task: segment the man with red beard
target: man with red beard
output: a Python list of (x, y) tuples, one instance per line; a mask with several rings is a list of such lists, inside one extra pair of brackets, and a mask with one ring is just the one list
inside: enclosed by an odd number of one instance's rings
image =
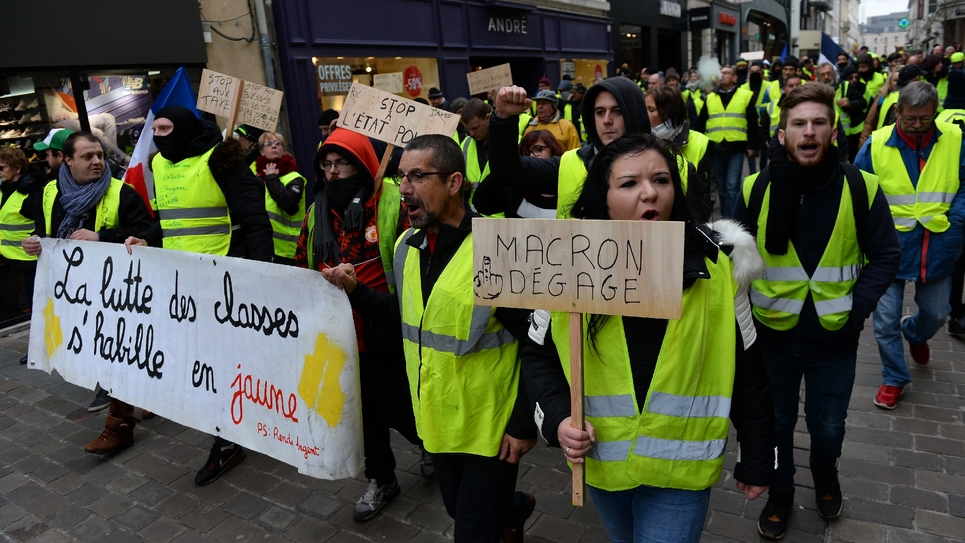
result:
[(810, 459), (818, 512), (824, 519), (838, 518), (844, 505), (836, 468), (845, 432), (845, 420), (855, 378), (858, 337), (864, 323), (895, 278), (901, 254), (888, 203), (876, 177), (838, 160), (833, 144), (837, 131), (834, 125), (834, 90), (827, 85), (809, 84), (796, 87), (784, 97), (777, 136), (781, 146), (766, 169), (746, 179), (734, 215), (757, 237), (758, 249), (766, 264), (765, 278), (753, 281), (750, 297), (762, 354), (771, 383), (775, 417), (778, 458), (777, 473), (758, 523), (759, 534), (770, 539), (780, 539), (785, 533), (794, 500), (793, 434), (798, 415), (799, 394), (802, 376), (806, 385), (805, 411), (811, 446)]

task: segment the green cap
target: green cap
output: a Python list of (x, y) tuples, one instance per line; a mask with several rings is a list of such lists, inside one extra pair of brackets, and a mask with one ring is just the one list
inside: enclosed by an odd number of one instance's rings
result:
[(35, 151), (45, 151), (49, 148), (63, 152), (64, 148), (64, 144), (66, 140), (73, 132), (64, 128), (58, 128), (51, 130), (43, 141), (35, 143), (33, 147)]

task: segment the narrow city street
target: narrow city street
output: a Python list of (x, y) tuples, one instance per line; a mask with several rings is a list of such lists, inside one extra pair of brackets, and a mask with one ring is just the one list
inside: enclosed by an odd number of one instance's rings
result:
[[(360, 525), (352, 520), (354, 503), (366, 488), (362, 478), (327, 482), (299, 475), (293, 468), (258, 453), (249, 452), (247, 461), (207, 487), (195, 487), (192, 478), (208, 455), (209, 436), (158, 417), (144, 422), (135, 429), (136, 445), (110, 457), (86, 454), (82, 447), (103, 429), (104, 412), (87, 413), (93, 393), (17, 363), (27, 347), (27, 329), (22, 327), (0, 338), (0, 531), (8, 542), (199, 541), (428, 542), (451, 540), (452, 525), (434, 484), (420, 477), (418, 451), (398, 437), (395, 449), (402, 492), (376, 519)], [(784, 542), (913, 542), (965, 541), (965, 344), (942, 331), (930, 342), (932, 357), (927, 368), (912, 367), (913, 382), (894, 411), (883, 411), (871, 403), (880, 383), (880, 364), (869, 322), (861, 337), (856, 383), (847, 421), (848, 428), (840, 470), (845, 502), (843, 517), (827, 524), (816, 515), (807, 458), (808, 441), (802, 412), (796, 439), (797, 504)], [(581, 508), (570, 506), (570, 475), (560, 451), (539, 446), (524, 457), (517, 487), (537, 496), (536, 511), (527, 525), (526, 542), (606, 542), (605, 532), (591, 504)], [(765, 501), (746, 502), (726, 469), (713, 494), (702, 542), (758, 541), (756, 519)], [(737, 458), (732, 438), (725, 467), (731, 468)]]

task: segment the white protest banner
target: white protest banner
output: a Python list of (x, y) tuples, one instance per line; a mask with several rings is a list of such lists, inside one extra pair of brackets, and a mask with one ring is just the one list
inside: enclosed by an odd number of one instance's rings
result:
[(203, 69), (196, 106), (198, 110), (226, 118), (230, 118), (233, 111), (237, 110), (240, 87), (243, 82), (241, 79), (209, 70)]
[(468, 73), (467, 74), (470, 95), (485, 93), (489, 91), (496, 91), (500, 88), (513, 85), (510, 63), (500, 65)]
[(275, 132), (284, 92), (275, 89), (249, 82), (243, 82), (238, 114), (238, 121), (269, 132)]
[(474, 290), (478, 305), (552, 310), (556, 311), (679, 319), (681, 313), (684, 228), (680, 222), (563, 220), (549, 219), (489, 219), (477, 218), (473, 220)]
[(459, 122), (459, 116), (452, 113), (428, 106), (357, 83), (352, 84), (338, 120), (338, 127), (348, 129), (356, 132), (399, 147), (403, 147), (416, 136), (427, 134), (440, 134), (451, 136), (455, 131)]
[(395, 73), (377, 74), (373, 75), (373, 83), (375, 88), (389, 93), (398, 94), (404, 92), (403, 79), (403, 72), (393, 72)]
[[(357, 347), (350, 305), (345, 294), (323, 280), (317, 272), (247, 260), (136, 246), (130, 256), (120, 244), (44, 239), (37, 271), (30, 336), (29, 367), (59, 374), (67, 381), (91, 389), (98, 383), (117, 399), (142, 407), (176, 422), (237, 443), (292, 465), (308, 476), (331, 479), (354, 477), (363, 467)], [(283, 288), (265, 286), (268, 278)]]

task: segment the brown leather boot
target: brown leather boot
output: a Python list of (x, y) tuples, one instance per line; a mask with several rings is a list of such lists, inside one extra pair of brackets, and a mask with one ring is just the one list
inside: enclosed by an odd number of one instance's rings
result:
[(134, 425), (114, 416), (108, 415), (105, 428), (100, 436), (85, 446), (85, 451), (90, 453), (99, 454), (104, 454), (117, 452), (126, 448), (134, 443), (133, 433)]

